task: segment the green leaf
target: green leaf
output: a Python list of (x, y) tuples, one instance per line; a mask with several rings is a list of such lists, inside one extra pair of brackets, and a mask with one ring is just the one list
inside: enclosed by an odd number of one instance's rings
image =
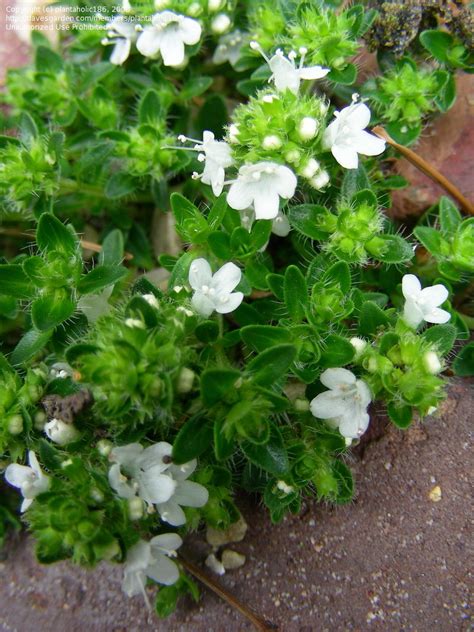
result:
[(351, 343), (346, 339), (341, 336), (334, 334), (330, 334), (324, 341), (324, 346), (321, 354), (320, 365), (325, 368), (336, 367), (340, 367), (349, 364), (352, 360), (354, 356), (355, 350)]
[(80, 279), (77, 285), (77, 290), (82, 294), (88, 294), (95, 293), (109, 286), (114, 284), (128, 274), (127, 269), (121, 266), (105, 265), (96, 267)]
[(214, 424), (214, 450), (216, 458), (219, 461), (225, 460), (232, 456), (234, 449), (234, 431), (226, 432), (224, 429), (225, 419), (217, 419)]
[(359, 161), (358, 168), (345, 170), (341, 190), (341, 196), (347, 200), (352, 199), (355, 194), (362, 190), (371, 190), (371, 185), (365, 168), (361, 161)]
[(33, 324), (37, 330), (44, 332), (54, 328), (72, 316), (76, 307), (75, 303), (69, 298), (64, 296), (64, 291), (58, 291), (54, 293), (39, 297), (32, 303), (31, 312), (31, 316)]
[(439, 203), (439, 210), (440, 226), (442, 234), (448, 239), (453, 237), (458, 227), (462, 221), (462, 216), (455, 204), (446, 196), (441, 196)]
[(398, 427), (402, 429), (409, 427), (412, 421), (413, 414), (413, 410), (411, 406), (402, 404), (400, 405), (395, 404), (395, 402), (389, 402), (387, 406), (387, 411), (390, 418), (393, 423)]
[(36, 49), (35, 62), (36, 70), (42, 73), (50, 73), (55, 75), (63, 70), (64, 65), (61, 56), (54, 52), (52, 49), (45, 46), (40, 46)]
[(270, 386), (285, 377), (288, 370), (296, 357), (296, 350), (295, 346), (288, 344), (280, 344), (272, 347), (262, 352), (248, 363), (247, 368), (248, 373), (252, 376), (252, 381), (257, 384), (264, 386)]
[(168, 283), (168, 287), (171, 289), (176, 286), (180, 286), (185, 285), (188, 281), (189, 268), (195, 256), (195, 252), (184, 252), (175, 264), (172, 270)]
[(217, 321), (207, 320), (197, 325), (195, 330), (195, 334), (198, 340), (205, 343), (213, 343), (218, 339), (219, 335), (219, 327)]
[(289, 468), (289, 463), (287, 451), (281, 434), (277, 426), (272, 424), (270, 430), (270, 437), (267, 443), (260, 445), (248, 442), (242, 442), (241, 448), (247, 458), (254, 464), (274, 476), (279, 477), (288, 472)]
[(4, 264), (0, 266), (0, 295), (10, 296), (21, 299), (29, 299), (33, 297), (35, 293), (35, 289), (30, 279), (24, 271), (21, 265), (17, 264)]
[(425, 331), (422, 335), (425, 340), (435, 346), (438, 352), (442, 355), (446, 355), (453, 347), (457, 337), (456, 327), (448, 324), (442, 324), (440, 325), (434, 325), (425, 330)]
[(367, 301), (363, 303), (360, 311), (359, 328), (359, 332), (362, 336), (366, 336), (368, 337), (377, 333), (378, 329), (389, 325), (390, 321), (386, 313), (372, 301)]
[(205, 130), (212, 131), (218, 139), (223, 137), (224, 133), (224, 129), (228, 121), (228, 115), (226, 102), (223, 97), (217, 94), (213, 94), (207, 98), (198, 115), (197, 124), (198, 130), (201, 134)]
[(445, 63), (449, 62), (447, 54), (453, 42), (453, 38), (448, 32), (437, 30), (426, 30), (421, 33), (419, 37), (421, 45), (436, 59), (441, 62)]
[(39, 220), (36, 233), (36, 239), (39, 249), (43, 251), (58, 251), (70, 256), (74, 255), (77, 251), (78, 245), (78, 241), (77, 237), (73, 231), (71, 225), (66, 226), (58, 219), (54, 215), (47, 213), (43, 213)]
[(208, 76), (201, 76), (192, 78), (184, 84), (179, 92), (179, 101), (186, 101), (198, 96), (206, 92), (213, 82), (213, 78)]
[(174, 585), (164, 585), (166, 586), (161, 586), (156, 596), (155, 603), (155, 611), (160, 618), (167, 618), (176, 610), (178, 599), (180, 595), (179, 589)]
[(148, 89), (144, 94), (140, 101), (138, 109), (138, 119), (140, 124), (148, 124), (150, 125), (161, 124), (163, 116), (163, 110), (160, 97), (156, 90)]
[(410, 261), (414, 255), (413, 249), (409, 242), (398, 235), (386, 234), (382, 234), (375, 237), (365, 245), (366, 249), (374, 258), (387, 264), (395, 264)]
[(454, 361), (453, 366), (454, 373), (459, 376), (467, 377), (468, 376), (474, 376), (474, 342), (470, 342), (462, 348), (460, 352)]
[(42, 332), (32, 329), (25, 334), (20, 340), (14, 349), (10, 357), (12, 365), (16, 366), (24, 363), (34, 357), (37, 353), (43, 349), (48, 342), (52, 334), (52, 331)]
[(229, 260), (232, 255), (232, 251), (230, 243), (230, 238), (228, 234), (220, 231), (209, 233), (208, 238), (208, 245), (211, 251), (214, 255), (220, 259), (225, 260)]
[(441, 70), (434, 73), (440, 84), (437, 90), (437, 94), (433, 99), (441, 112), (447, 112), (454, 104), (456, 100), (456, 84), (454, 74), (453, 74)]
[(36, 124), (31, 116), (26, 112), (22, 112), (20, 119), (19, 125), (20, 137), (23, 143), (28, 146), (31, 146), (32, 141), (39, 136), (39, 132)]
[(280, 327), (276, 327), (268, 325), (249, 325), (240, 329), (240, 334), (243, 341), (250, 347), (259, 352), (263, 351), (273, 346), (291, 342), (291, 335), (288, 330)]
[(409, 126), (404, 123), (397, 122), (388, 123), (386, 126), (387, 131), (392, 138), (397, 142), (402, 145), (408, 146), (413, 144), (420, 136), (422, 129), (421, 123), (416, 123)]
[(338, 485), (337, 493), (334, 499), (336, 503), (344, 503), (349, 502), (353, 499), (354, 493), (354, 483), (351, 471), (347, 465), (342, 461), (338, 459), (334, 459), (332, 467), (332, 471)]
[(106, 183), (104, 192), (107, 198), (112, 199), (118, 199), (132, 194), (136, 189), (136, 180), (131, 176), (123, 172), (119, 172), (110, 176)]
[(416, 238), (430, 253), (436, 257), (443, 255), (447, 248), (449, 251), (449, 245), (443, 238), (440, 232), (433, 228), (425, 226), (419, 226), (414, 229), (414, 234)]
[(279, 274), (271, 273), (267, 275), (267, 282), (270, 289), (273, 293), (275, 297), (282, 301), (284, 300), (284, 276)]
[(173, 461), (177, 464), (182, 464), (190, 461), (199, 456), (211, 445), (213, 437), (213, 424), (206, 419), (202, 414), (197, 414), (185, 422), (174, 439), (172, 455)]
[(350, 291), (351, 285), (351, 277), (349, 265), (345, 262), (339, 261), (328, 268), (324, 273), (322, 279), (323, 283), (330, 285), (338, 285), (343, 293), (346, 294)]
[(228, 207), (225, 195), (221, 195), (214, 203), (208, 215), (207, 220), (210, 230), (217, 230), (221, 225), (225, 215), (228, 209)]
[(119, 266), (123, 260), (124, 252), (124, 240), (122, 232), (118, 229), (110, 231), (103, 241), (101, 251), (99, 255), (99, 264), (102, 266)]
[(348, 85), (352, 85), (356, 81), (357, 77), (357, 68), (355, 64), (349, 63), (342, 69), (332, 69), (328, 75), (327, 74), (327, 79), (339, 84)]
[(310, 204), (302, 204), (304, 205), (291, 206), (288, 210), (288, 219), (291, 226), (301, 234), (315, 240), (325, 241), (330, 231), (328, 227), (328, 219), (331, 220), (332, 216), (329, 210), (321, 206)]
[(209, 407), (224, 400), (231, 393), (235, 391), (235, 385), (240, 376), (240, 371), (232, 369), (209, 369), (204, 371), (201, 377), (201, 396), (205, 405)]
[(295, 265), (290, 265), (286, 270), (284, 278), (284, 300), (290, 316), (296, 322), (300, 322), (305, 318), (308, 305), (308, 292), (305, 279), (301, 271)]

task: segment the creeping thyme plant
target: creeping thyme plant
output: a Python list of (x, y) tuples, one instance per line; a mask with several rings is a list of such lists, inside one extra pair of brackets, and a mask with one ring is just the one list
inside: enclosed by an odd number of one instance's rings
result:
[[(90, 567), (103, 560), (123, 565), (123, 589), (129, 596), (144, 594), (147, 580), (161, 585), (155, 605), (159, 614), (171, 613), (180, 594), (197, 592), (177, 552), (185, 535), (203, 526), (224, 530), (240, 518), (234, 495), (239, 488), (259, 495), (275, 523), (289, 512), (297, 514), (306, 498), (344, 504), (355, 495), (347, 454), (368, 429), (375, 402), (400, 429), (435, 412), (446, 395), (446, 373), (473, 374), (473, 345), (467, 345), (449, 370), (453, 345), (468, 338), (473, 323), (474, 225), (447, 196), (425, 213), (414, 230), (391, 220), (391, 190), (409, 185), (393, 169), (395, 150), (370, 128), (381, 124), (399, 144), (413, 144), (426, 124), (455, 101), (455, 72), (473, 70), (467, 34), (440, 13), (412, 17), (406, 41), (393, 45), (395, 3), (342, 5), (317, 1), (147, 0), (98, 15), (91, 10), (89, 29), (72, 19), (54, 44), (42, 32), (32, 32), (32, 64), (9, 72), (1, 98), (3, 135), (0, 139), (0, 204), (3, 257), (0, 267), (0, 322), (2, 337), (0, 408), (0, 467), (3, 471), (0, 540), (8, 523), (17, 526), (12, 499), (17, 488), (19, 511), (36, 541), (38, 561), (48, 564), (65, 558)], [(357, 79), (365, 42), (378, 51), (379, 69)], [(69, 4), (69, 16), (88, 3)]]

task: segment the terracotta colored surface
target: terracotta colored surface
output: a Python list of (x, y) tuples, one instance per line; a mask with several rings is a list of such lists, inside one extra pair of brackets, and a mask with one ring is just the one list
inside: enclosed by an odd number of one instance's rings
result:
[[(470, 567), (473, 560), (469, 543), (472, 481), (468, 473), (473, 470), (472, 439), (470, 432), (474, 394), (473, 383), (454, 382), (441, 417), (402, 432), (377, 421), (379, 432), (372, 432), (372, 441), (352, 459), (358, 487), (357, 500), (345, 507), (310, 506), (304, 515), (287, 519), (280, 525), (271, 527), (264, 511), (246, 502), (241, 505), (250, 528), (245, 541), (231, 547), (247, 556), (245, 567), (229, 573), (219, 580), (240, 599), (252, 606), (287, 632), (338, 632), (342, 630), (397, 632), (435, 632), (468, 631)], [(30, 543), (21, 539), (0, 566), (0, 629), (4, 632), (84, 632), (142, 632), (149, 631), (230, 632), (251, 629), (247, 623), (206, 590), (198, 607), (184, 600), (180, 612), (164, 622), (149, 618), (141, 597), (128, 600), (120, 591), (120, 568), (105, 565), (91, 573), (63, 564), (40, 568), (33, 560)], [(201, 562), (208, 550), (202, 538), (188, 544), (187, 555)], [(437, 484), (441, 489), (441, 501), (433, 502), (428, 495)]]

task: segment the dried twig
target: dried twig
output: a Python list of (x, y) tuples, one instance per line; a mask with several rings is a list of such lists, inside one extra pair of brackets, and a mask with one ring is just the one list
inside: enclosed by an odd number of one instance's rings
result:
[(405, 158), (426, 175), (442, 187), (458, 202), (461, 207), (467, 214), (474, 215), (474, 206), (459, 190), (456, 186), (428, 162), (417, 154), (412, 150), (404, 146), (399, 144), (393, 140), (383, 127), (377, 126), (371, 130), (376, 134), (383, 139), (390, 145), (399, 151), (402, 155)]
[(279, 629), (275, 624), (265, 620), (255, 613), (249, 608), (238, 600), (212, 578), (202, 571), (199, 567), (185, 559), (180, 554), (178, 558), (183, 567), (196, 578), (222, 599), (226, 601), (231, 607), (238, 611), (253, 624), (256, 630), (260, 632), (268, 632)]

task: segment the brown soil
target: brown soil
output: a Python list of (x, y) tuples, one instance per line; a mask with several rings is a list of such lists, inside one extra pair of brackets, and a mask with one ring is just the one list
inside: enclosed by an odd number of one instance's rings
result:
[[(302, 516), (287, 518), (281, 525), (271, 526), (264, 510), (243, 499), (240, 505), (250, 528), (244, 541), (228, 547), (247, 555), (246, 565), (218, 579), (229, 591), (287, 632), (311, 632), (368, 631), (445, 632), (470, 630), (469, 589), (471, 580), (472, 552), (469, 527), (472, 516), (472, 437), (470, 433), (474, 395), (473, 382), (455, 381), (438, 418), (434, 417), (402, 433), (379, 418), (373, 424), (372, 440), (351, 457), (358, 488), (356, 500), (348, 506), (334, 507), (309, 504)], [(178, 613), (163, 622), (147, 614), (142, 598), (127, 599), (120, 591), (121, 568), (106, 565), (89, 572), (62, 563), (45, 568), (35, 564), (30, 541), (20, 538), (0, 566), (0, 629), (4, 632), (84, 632), (143, 632), (148, 631), (231, 632), (252, 629), (246, 621), (204, 588), (200, 605), (183, 600)], [(201, 562), (209, 551), (203, 537), (187, 544), (187, 556)], [(439, 485), (442, 498), (436, 503), (429, 495)]]

